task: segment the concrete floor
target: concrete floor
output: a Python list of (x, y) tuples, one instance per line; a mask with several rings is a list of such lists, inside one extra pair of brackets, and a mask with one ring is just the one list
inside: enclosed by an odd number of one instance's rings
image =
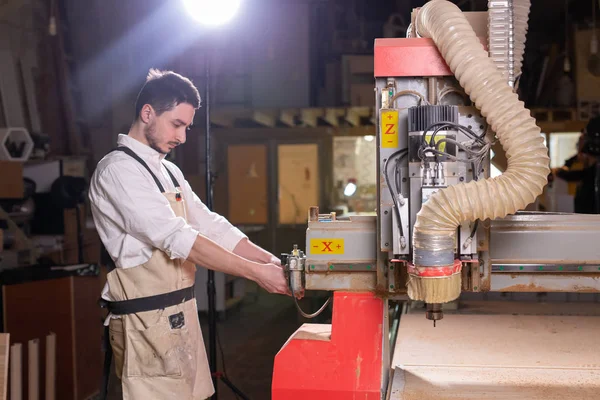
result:
[[(253, 283), (247, 282), (247, 294), (242, 302), (235, 308), (228, 311), (224, 319), (218, 322), (218, 337), (221, 342), (225, 363), (225, 372), (230, 381), (251, 400), (267, 400), (271, 398), (270, 391), (274, 357), (284, 343), (304, 321), (298, 314), (292, 299), (284, 296), (268, 294)], [(122, 398), (120, 383), (113, 372), (108, 399), (117, 400)], [(218, 400), (237, 400), (236, 395), (222, 382), (218, 382)], [(201, 315), (202, 330), (206, 343), (208, 340), (208, 328), (206, 315)], [(223, 371), (223, 359), (219, 352), (218, 357), (221, 371)], [(311, 321), (321, 323), (326, 321), (329, 316), (325, 315), (317, 321)], [(312, 311), (308, 304), (303, 304), (307, 311)], [(302, 303), (310, 303), (308, 299)]]

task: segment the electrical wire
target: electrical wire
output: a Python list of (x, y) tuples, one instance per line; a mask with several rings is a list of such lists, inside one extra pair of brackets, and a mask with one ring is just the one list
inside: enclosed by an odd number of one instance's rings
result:
[[(466, 239), (472, 241), (476, 233), (478, 227), (479, 221), (479, 219), (477, 219), (474, 223), (472, 230), (468, 239)], [(478, 181), (476, 169), (474, 164), (472, 164), (472, 168), (473, 180)]]
[(398, 186), (396, 189), (397, 193), (395, 193), (390, 183), (388, 168), (390, 160), (394, 158), (399, 156), (403, 157), (408, 154), (408, 148), (402, 149), (395, 152), (386, 159), (384, 165), (384, 174), (385, 180), (389, 190), (394, 204), (394, 208), (396, 215), (398, 228), (400, 232), (400, 236), (404, 238), (404, 233), (400, 215), (398, 201), (397, 197), (400, 193)]
[(423, 104), (428, 105), (430, 104), (428, 102), (422, 94), (417, 91), (408, 89), (407, 90), (403, 90), (398, 92), (390, 99), (390, 104), (392, 108), (394, 105), (395, 100), (399, 98), (401, 96), (410, 94), (415, 96), (419, 98), (420, 102), (419, 101), (419, 105)]
[(434, 126), (438, 126), (433, 132), (430, 141), (429, 146), (433, 147), (435, 142), (435, 135), (441, 130), (447, 128), (453, 128), (462, 132), (469, 136), (473, 139), (482, 144), (485, 144), (485, 130), (482, 134), (478, 135), (471, 129), (460, 124), (448, 121), (440, 121), (435, 123), (430, 124), (428, 128), (423, 131), (423, 143), (427, 143), (426, 135)]
[(471, 103), (469, 98), (464, 91), (460, 90), (457, 88), (450, 86), (447, 87), (439, 91), (438, 94), (437, 104), (440, 105), (442, 104), (442, 99), (447, 95), (450, 93), (455, 93), (462, 97), (464, 100), (464, 105), (467, 106)]

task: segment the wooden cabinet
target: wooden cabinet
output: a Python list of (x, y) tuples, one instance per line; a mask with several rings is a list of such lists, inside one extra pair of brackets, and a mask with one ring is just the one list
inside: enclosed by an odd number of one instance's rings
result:
[[(28, 398), (27, 387), (27, 341), (40, 338), (40, 379), (44, 378), (45, 337), (51, 332), (56, 333), (56, 399), (67, 400), (84, 400), (99, 392), (103, 367), (102, 338), (103, 331), (102, 320), (102, 313), (97, 303), (101, 291), (102, 283), (100, 276), (66, 276), (55, 278), (25, 281), (21, 283), (3, 284), (2, 289), (4, 332), (9, 333), (11, 344), (23, 343), (23, 398)], [(44, 385), (40, 384), (40, 399), (45, 398)]]

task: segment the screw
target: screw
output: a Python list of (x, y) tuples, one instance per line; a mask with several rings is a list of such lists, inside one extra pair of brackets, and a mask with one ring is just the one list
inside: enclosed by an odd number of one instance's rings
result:
[(407, 180), (408, 179), (404, 177), (403, 179), (402, 177), (402, 182), (406, 182)]
[(484, 129), (484, 126), (482, 125), (479, 126), (480, 129)]
[(390, 289), (394, 289), (394, 285), (392, 285), (394, 284), (390, 285)]
[(388, 247), (389, 245), (389, 243), (385, 243), (385, 247)]
[(468, 128), (471, 129), (472, 129), (472, 125), (468, 125)]
[(390, 267), (390, 270), (393, 270), (394, 268), (394, 267), (392, 264)]
[(459, 180), (459, 181), (463, 182), (464, 181), (464, 177), (460, 177)]
[(472, 118), (472, 114), (468, 114), (467, 118), (468, 116), (468, 118)]
[(388, 211), (384, 211), (384, 214), (387, 215), (388, 213)]
[(456, 172), (453, 172), (453, 176), (457, 175), (456, 174)]
[(415, 176), (415, 173), (413, 171), (412, 176)]

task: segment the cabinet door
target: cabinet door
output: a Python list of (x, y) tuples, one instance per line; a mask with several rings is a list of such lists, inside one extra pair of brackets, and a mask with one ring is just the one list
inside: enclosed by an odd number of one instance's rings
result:
[(229, 220), (234, 224), (268, 224), (267, 202), (268, 188), (267, 165), (267, 146), (263, 144), (255, 144), (251, 145), (228, 145), (228, 168)]
[(278, 221), (279, 225), (290, 224), (306, 224), (309, 207), (319, 205), (319, 147), (315, 142), (308, 144), (282, 144), (278, 146), (278, 205), (279, 217)]

